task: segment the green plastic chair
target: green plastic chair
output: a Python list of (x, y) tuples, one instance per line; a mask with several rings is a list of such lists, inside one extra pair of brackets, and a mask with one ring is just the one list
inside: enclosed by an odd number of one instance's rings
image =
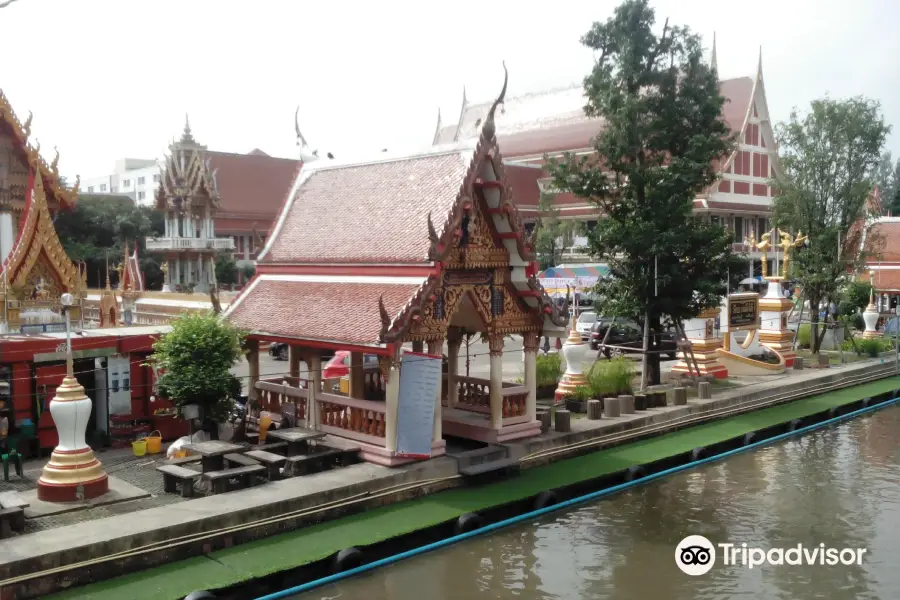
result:
[(0, 462), (2, 460), (4, 480), (9, 482), (9, 465), (11, 461), (14, 465), (16, 474), (20, 477), (23, 477), (23, 463), (22, 456), (17, 450), (19, 440), (17, 436), (9, 436), (7, 439), (7, 445), (8, 449), (2, 454), (0, 454)]

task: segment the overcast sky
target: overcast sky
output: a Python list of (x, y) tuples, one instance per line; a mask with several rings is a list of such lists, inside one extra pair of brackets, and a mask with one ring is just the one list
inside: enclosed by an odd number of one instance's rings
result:
[[(617, 0), (557, 0), (553, 2), (491, 0), (419, 1), (394, 0), (318, 2), (285, 0), (20, 0), (0, 11), (0, 84), (22, 121), (34, 111), (33, 132), (49, 162), (58, 145), (61, 171), (69, 177), (105, 175), (119, 157), (162, 157), (171, 138), (179, 136), (187, 112), (197, 141), (219, 151), (247, 152), (256, 147), (276, 156), (297, 157), (292, 118), (299, 104), (301, 129), (313, 148), (341, 155), (430, 145), (439, 106), (446, 122), (457, 119), (464, 85), (471, 100), (494, 98), (502, 82), (501, 59), (509, 65), (511, 96), (579, 82), (590, 68), (592, 56), (577, 41), (594, 20), (606, 20)], [(753, 76), (761, 46), (769, 106), (775, 121), (786, 119), (790, 111), (826, 94), (836, 98), (863, 94), (881, 101), (887, 121), (900, 130), (900, 4), (897, 0), (758, 0), (752, 3), (715, 0), (656, 0), (657, 18), (688, 25), (703, 36), (708, 48), (716, 31), (720, 77)], [(900, 156), (900, 131), (890, 136), (888, 148)]]

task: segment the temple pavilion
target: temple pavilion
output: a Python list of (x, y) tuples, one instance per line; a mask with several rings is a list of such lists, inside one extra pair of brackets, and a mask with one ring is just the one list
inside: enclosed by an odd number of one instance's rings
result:
[[(403, 345), (434, 354), (447, 353), (443, 385), (436, 398), (431, 456), (444, 454), (444, 434), (491, 443), (537, 435), (541, 429), (536, 417), (536, 358), (539, 336), (545, 331), (557, 336), (566, 325), (567, 313), (556, 308), (536, 278), (537, 266), (505, 175), (493, 117), (505, 94), (505, 90), (494, 103), (477, 138), (404, 155), (383, 153), (365, 162), (308, 161), (299, 172), (271, 235), (259, 257), (256, 276), (228, 308), (225, 317), (248, 333), (252, 401), (274, 409), (282, 402), (296, 403), (299, 418), (330, 434), (359, 444), (363, 459), (391, 466), (410, 460), (396, 455), (398, 385)], [(466, 334), (482, 334), (489, 341), (490, 379), (464, 377), (458, 371), (459, 348)], [(282, 341), (290, 346), (290, 376), (259, 380), (258, 344), (262, 341)], [(322, 358), (339, 350), (351, 352), (348, 393), (337, 393), (331, 382), (322, 383)], [(524, 383), (504, 382), (503, 357), (505, 337), (514, 334), (524, 337)], [(308, 379), (299, 379), (301, 359), (308, 365)]]

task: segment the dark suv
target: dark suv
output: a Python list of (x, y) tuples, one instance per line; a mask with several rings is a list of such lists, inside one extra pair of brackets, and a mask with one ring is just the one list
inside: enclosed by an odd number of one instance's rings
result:
[[(641, 351), (643, 344), (643, 330), (636, 322), (624, 319), (616, 319), (612, 326), (612, 330), (606, 340), (606, 344), (614, 346), (626, 346), (635, 350), (625, 350), (609, 348), (604, 348), (604, 356), (609, 357), (615, 353), (627, 354)], [(590, 336), (590, 347), (594, 350), (598, 350), (605, 337), (607, 328), (613, 320), (608, 317), (603, 317), (593, 326)], [(667, 351), (666, 355), (672, 359), (677, 357), (677, 347), (675, 339), (671, 332), (665, 332), (659, 335), (658, 343), (658, 350)]]

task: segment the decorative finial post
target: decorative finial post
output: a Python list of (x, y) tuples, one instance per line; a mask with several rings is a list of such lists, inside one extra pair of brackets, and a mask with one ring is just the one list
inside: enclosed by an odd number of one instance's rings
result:
[(717, 57), (716, 38), (716, 34), (714, 31), (713, 36), (712, 49), (711, 53), (710, 68), (713, 72), (717, 73)]
[(870, 301), (863, 314), (863, 318), (865, 325), (865, 329), (863, 333), (863, 338), (867, 339), (879, 337), (883, 334), (877, 330), (877, 324), (880, 316), (874, 300), (875, 271), (870, 269), (869, 273), (870, 285)]
[(495, 114), (499, 105), (504, 103), (507, 90), (508, 80), (508, 71), (503, 60), (504, 78), (504, 82), (501, 91), (499, 95), (490, 108), (482, 129), (482, 134), (486, 140), (493, 140), (496, 133)]

